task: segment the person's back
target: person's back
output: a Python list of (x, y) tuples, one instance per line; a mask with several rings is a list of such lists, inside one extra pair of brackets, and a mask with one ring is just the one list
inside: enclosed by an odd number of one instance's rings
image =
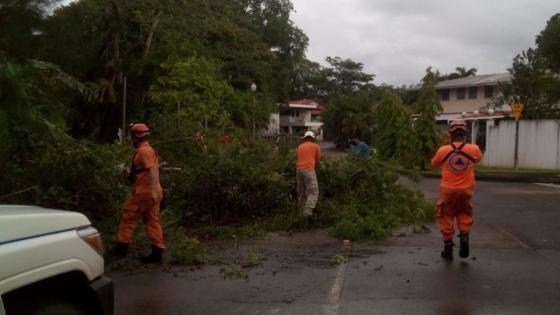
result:
[(303, 215), (308, 218), (312, 216), (318, 199), (318, 183), (315, 169), (318, 168), (320, 159), (320, 146), (315, 141), (315, 134), (311, 131), (307, 131), (304, 136), (304, 142), (297, 147), (296, 177), (298, 194), (298, 203), (301, 208), (303, 208)]
[(317, 143), (310, 141), (306, 141), (299, 145), (297, 149), (297, 161), (296, 166), (298, 170), (302, 169), (313, 170), (316, 168), (318, 161), (320, 157), (320, 147)]
[(436, 219), (444, 240), (444, 248), (440, 255), (447, 260), (453, 260), (453, 237), (456, 223), (460, 233), (460, 248), (459, 253), (460, 257), (465, 258), (469, 256), (469, 232), (473, 223), (472, 198), (474, 191), (475, 178), (474, 173), (474, 164), (479, 162), (482, 158), (482, 154), (477, 145), (465, 143), (465, 139), (469, 129), (463, 120), (456, 120), (449, 125), (449, 133), (452, 140), (451, 144), (440, 147), (431, 161), (433, 167), (442, 167), (440, 190), (440, 196), (436, 206)]
[(441, 186), (448, 188), (458, 188), (460, 189), (473, 187), (475, 183), (474, 168), (474, 164), (479, 162), (482, 157), (481, 151), (477, 145), (456, 141), (451, 144), (445, 145), (439, 148), (431, 163), (433, 167), (442, 167), (441, 178)]
[(371, 151), (369, 147), (365, 142), (356, 140), (353, 140), (352, 145), (352, 155), (356, 156), (367, 157), (371, 154)]

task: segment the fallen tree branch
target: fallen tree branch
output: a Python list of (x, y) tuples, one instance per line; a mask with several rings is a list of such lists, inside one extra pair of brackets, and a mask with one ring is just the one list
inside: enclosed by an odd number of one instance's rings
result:
[(167, 230), (171, 228), (173, 228), (177, 226), (182, 222), (182, 218), (170, 222), (163, 226), (163, 230)]
[(19, 191), (14, 192), (10, 194), (6, 195), (2, 197), (0, 197), (0, 201), (5, 200), (19, 194), (35, 189), (39, 187), (39, 185), (36, 185)]
[(143, 53), (143, 61), (144, 59), (144, 62), (148, 55), (151, 48), (153, 38), (157, 27), (160, 21), (161, 16), (163, 15), (163, 11), (159, 11), (156, 15), (153, 22), (151, 27), (150, 32), (146, 41), (145, 46)]
[(175, 142), (185, 141), (192, 140), (192, 137), (188, 137), (184, 138), (178, 138), (166, 140), (161, 141), (152, 143), (152, 146), (155, 146), (168, 143)]

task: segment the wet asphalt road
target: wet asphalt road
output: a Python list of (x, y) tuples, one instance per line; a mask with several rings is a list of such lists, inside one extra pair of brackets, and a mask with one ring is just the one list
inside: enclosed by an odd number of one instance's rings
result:
[[(471, 257), (463, 260), (456, 255), (455, 261), (448, 263), (440, 260), (441, 238), (434, 224), (428, 225), (432, 232), (423, 234), (411, 234), (405, 229), (389, 240), (381, 242), (355, 242), (348, 246), (330, 237), (323, 230), (289, 236), (272, 235), (262, 240), (222, 244), (215, 249), (216, 255), (224, 257), (224, 264), (209, 266), (200, 270), (167, 272), (157, 268), (136, 274), (118, 273), (111, 274), (116, 283), (116, 314), (388, 314), (560, 314), (560, 188), (531, 184), (479, 182), (474, 197), (475, 222), (471, 234)], [(426, 192), (430, 198), (436, 198), (438, 183), (436, 179), (426, 179), (415, 185)], [(329, 262), (335, 254), (349, 254), (350, 262), (335, 267)], [(252, 267), (242, 266), (247, 257), (258, 257), (262, 264)]]

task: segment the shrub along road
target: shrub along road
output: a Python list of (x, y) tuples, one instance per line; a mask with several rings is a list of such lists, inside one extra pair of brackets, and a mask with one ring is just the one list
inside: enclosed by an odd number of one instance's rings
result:
[[(441, 238), (434, 225), (428, 225), (432, 232), (411, 235), (406, 229), (396, 232), (393, 238), (380, 242), (354, 242), (348, 245), (330, 237), (325, 231), (314, 231), (291, 236), (271, 235), (262, 240), (235, 242), (219, 242), (211, 248), (216, 257), (222, 257), (222, 264), (211, 265), (195, 271), (175, 269), (171, 272), (156, 268), (134, 273), (112, 273), (116, 286), (116, 302), (117, 314), (426, 314), (556, 314), (560, 308), (560, 221), (560, 188), (531, 184), (479, 182), (474, 200), (475, 224), (471, 233), (471, 258), (461, 260), (456, 252), (455, 262), (447, 263), (440, 260)], [(426, 179), (418, 184), (404, 183), (422, 188), (432, 200), (437, 196), (438, 180)], [(335, 265), (331, 262), (336, 255), (349, 256), (348, 263)]]

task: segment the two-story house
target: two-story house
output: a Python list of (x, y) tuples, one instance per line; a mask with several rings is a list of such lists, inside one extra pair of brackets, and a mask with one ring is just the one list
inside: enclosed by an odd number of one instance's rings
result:
[[(511, 109), (508, 104), (504, 104), (497, 106), (491, 103), (498, 92), (498, 85), (511, 82), (512, 76), (508, 73), (501, 73), (499, 74), (489, 74), (472, 76), (449, 80), (441, 81), (436, 85), (436, 90), (443, 109), (436, 117), (437, 121), (444, 129), (448, 122), (457, 119), (465, 119), (471, 130), (471, 140), (483, 147), (485, 146), (485, 136), (487, 128), (494, 125), (495, 120), (511, 117)], [(420, 90), (420, 86), (416, 86), (412, 88), (406, 89), (405, 93), (414, 93)]]
[[(498, 85), (502, 83), (507, 83), (511, 81), (511, 74), (507, 73), (493, 74), (472, 76), (439, 82), (436, 86), (437, 91), (443, 110), (438, 116), (437, 120), (446, 120), (455, 119), (469, 115), (470, 116), (477, 113), (479, 114), (485, 110), (496, 95)], [(495, 112), (510, 112), (511, 108), (507, 105), (503, 105), (495, 108)]]
[(303, 99), (301, 100), (292, 100), (286, 105), (281, 107), (280, 112), (280, 128), (282, 131), (291, 135), (302, 133), (309, 130), (315, 132), (318, 140), (322, 140), (323, 136), (323, 129), (322, 114), (324, 110), (324, 107), (320, 105), (317, 101), (309, 99)]

